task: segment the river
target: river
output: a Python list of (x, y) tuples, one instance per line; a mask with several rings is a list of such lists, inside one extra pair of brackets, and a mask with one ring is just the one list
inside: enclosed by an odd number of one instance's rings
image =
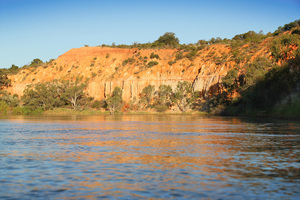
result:
[(300, 195), (300, 122), (226, 117), (207, 117), (191, 115), (124, 115), (120, 116), (70, 116), (50, 117), (44, 116), (24, 117), (20, 116), (12, 117), (0, 117), (0, 199), (157, 199), (299, 199)]

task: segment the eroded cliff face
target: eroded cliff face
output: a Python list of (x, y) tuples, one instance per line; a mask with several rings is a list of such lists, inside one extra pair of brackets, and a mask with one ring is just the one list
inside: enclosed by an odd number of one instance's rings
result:
[[(123, 91), (123, 100), (128, 101), (134, 98), (138, 98), (143, 88), (150, 84), (157, 88), (163, 84), (170, 85), (174, 90), (179, 81), (187, 81), (193, 83), (193, 87), (195, 91), (208, 92), (212, 86), (220, 82), (230, 69), (235, 65), (235, 61), (233, 60), (230, 47), (222, 44), (211, 45), (203, 49), (198, 51), (196, 57), (190, 60), (186, 56), (187, 52), (183, 52), (183, 59), (176, 59), (176, 55), (180, 51), (177, 49), (163, 49), (159, 50), (149, 49), (124, 49), (96, 47), (84, 47), (70, 50), (49, 64), (32, 69), (22, 69), (18, 74), (9, 76), (12, 81), (12, 86), (7, 89), (11, 94), (17, 94), (22, 97), (26, 85), (34, 83), (52, 81), (55, 79), (73, 79), (77, 76), (83, 76), (88, 82), (87, 93), (91, 96), (98, 100), (105, 98), (112, 93), (113, 89), (117, 86), (121, 87)], [(261, 55), (269, 56), (267, 42), (261, 44), (257, 50), (249, 53), (249, 60)], [(159, 63), (151, 67), (147, 64), (152, 61)], [(159, 56), (159, 58), (149, 58), (152, 53)], [(171, 65), (169, 61), (177, 61)]]

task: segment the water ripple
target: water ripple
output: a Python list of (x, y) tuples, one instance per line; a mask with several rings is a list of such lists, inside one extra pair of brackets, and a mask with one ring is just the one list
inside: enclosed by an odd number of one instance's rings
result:
[(300, 126), (299, 122), (259, 122), (247, 119), (212, 117), (182, 116), (124, 116), (115, 118), (102, 116), (86, 117), (80, 117), (72, 118), (30, 118), (0, 119), (0, 199), (136, 199), (275, 199), (297, 199), (300, 194), (298, 189), (300, 181), (299, 168), (300, 143), (299, 139)]

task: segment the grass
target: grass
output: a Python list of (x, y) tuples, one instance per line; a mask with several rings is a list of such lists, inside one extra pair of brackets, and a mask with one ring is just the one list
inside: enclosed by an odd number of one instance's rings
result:
[(279, 118), (296, 119), (300, 119), (300, 97), (294, 99), (293, 100), (291, 103), (286, 103), (275, 108), (271, 111), (270, 115), (273, 117)]
[(68, 108), (54, 108), (53, 110), (49, 110), (44, 112), (43, 114), (46, 115), (106, 115), (108, 114), (109, 116), (109, 112), (108, 111), (102, 112), (104, 111), (94, 110), (76, 110)]
[[(44, 112), (43, 114), (46, 115), (56, 115), (54, 116), (65, 115), (109, 115), (111, 114), (107, 111), (91, 110), (85, 110), (79, 111), (81, 110), (75, 110), (68, 108), (54, 108), (53, 110), (49, 110)], [(155, 115), (207, 115), (207, 113), (203, 112), (194, 111), (190, 112), (183, 112), (185, 113), (179, 112), (158, 112), (150, 111), (152, 112), (146, 111), (131, 111), (127, 112), (119, 112), (114, 115), (150, 115), (148, 114)]]
[(197, 111), (185, 112), (177, 111), (179, 112), (167, 112), (169, 111), (164, 112), (148, 111), (128, 111), (130, 112), (125, 112), (121, 114), (130, 115), (208, 115), (208, 113), (204, 112)]

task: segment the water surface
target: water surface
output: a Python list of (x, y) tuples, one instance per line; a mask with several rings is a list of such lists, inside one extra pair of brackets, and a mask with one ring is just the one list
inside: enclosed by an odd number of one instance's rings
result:
[(17, 117), (9, 118), (1, 117), (0, 122), (0, 199), (157, 199), (297, 199), (300, 195), (300, 175), (299, 171), (300, 139), (300, 122), (264, 120), (259, 119), (255, 120), (218, 117), (203, 117), (188, 115), (124, 115), (115, 117), (109, 116), (33, 117)]

